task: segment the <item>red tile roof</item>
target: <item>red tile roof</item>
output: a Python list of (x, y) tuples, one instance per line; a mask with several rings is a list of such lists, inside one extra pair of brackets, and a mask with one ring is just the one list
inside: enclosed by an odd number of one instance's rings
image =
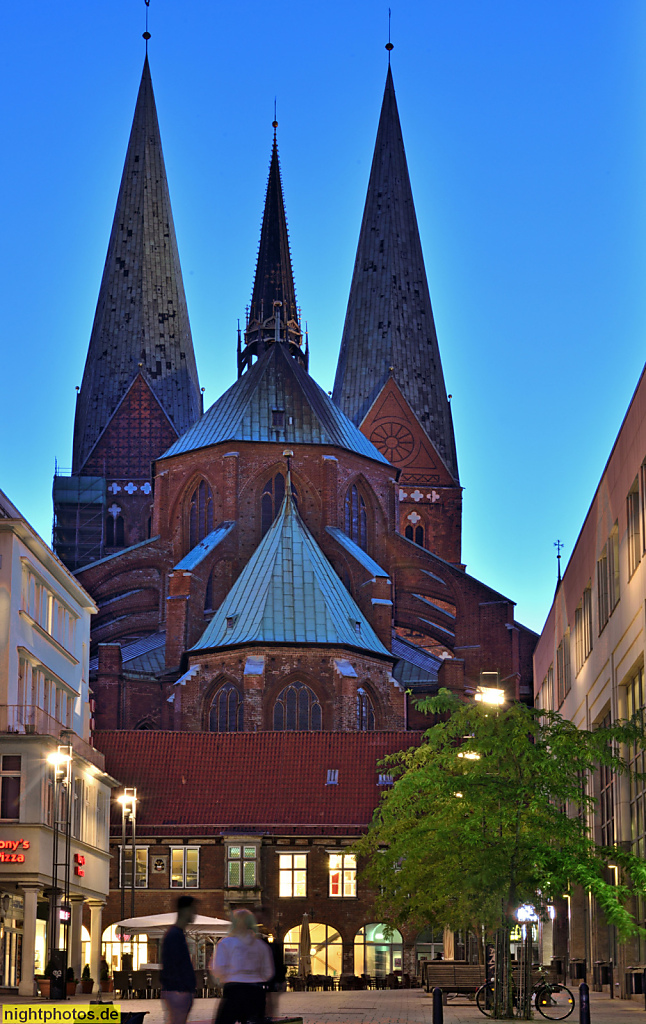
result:
[[(94, 744), (106, 755), (106, 770), (124, 785), (138, 787), (137, 831), (148, 835), (213, 834), (236, 829), (281, 834), (322, 834), (355, 835), (364, 831), (385, 788), (378, 786), (379, 762), (386, 755), (421, 743), (421, 732), (380, 732), (358, 733), (326, 732), (270, 732), (227, 734), (150, 731), (97, 731)], [(326, 785), (329, 769), (338, 769), (338, 784)]]

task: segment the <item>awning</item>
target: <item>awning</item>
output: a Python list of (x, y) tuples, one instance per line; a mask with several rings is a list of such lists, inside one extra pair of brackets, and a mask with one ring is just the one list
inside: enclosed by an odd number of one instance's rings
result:
[[(162, 937), (168, 928), (176, 922), (176, 913), (167, 913), (126, 919), (115, 923), (114, 927), (117, 935), (122, 934), (127, 935), (145, 933), (152, 938)], [(202, 936), (221, 937), (225, 935), (231, 926), (231, 922), (227, 920), (197, 915), (194, 921), (186, 930), (188, 934), (194, 937)]]

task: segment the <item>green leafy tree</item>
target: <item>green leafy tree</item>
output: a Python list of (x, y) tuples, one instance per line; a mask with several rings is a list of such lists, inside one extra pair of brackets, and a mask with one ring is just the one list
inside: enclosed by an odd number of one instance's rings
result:
[[(367, 835), (355, 845), (368, 881), (377, 889), (376, 913), (391, 924), (472, 929), (479, 935), (502, 930), (509, 978), (510, 935), (518, 906), (529, 903), (545, 916), (548, 903), (578, 883), (593, 894), (607, 919), (623, 939), (639, 930), (627, 904), (634, 891), (646, 892), (646, 864), (625, 849), (597, 846), (589, 824), (594, 801), (588, 782), (600, 763), (611, 767), (615, 773), (629, 774), (630, 768), (621, 751), (624, 744), (644, 744), (644, 727), (640, 718), (591, 731), (581, 730), (555, 712), (533, 709), (517, 702), (501, 710), (479, 703), (465, 703), (444, 689), (437, 696), (418, 703), (423, 710), (440, 718), (425, 734), (422, 744), (387, 758), (385, 764), (397, 781), (381, 801)], [(608, 862), (622, 866), (624, 881), (619, 886), (606, 882)], [(508, 992), (497, 1016), (511, 1016), (511, 997)]]

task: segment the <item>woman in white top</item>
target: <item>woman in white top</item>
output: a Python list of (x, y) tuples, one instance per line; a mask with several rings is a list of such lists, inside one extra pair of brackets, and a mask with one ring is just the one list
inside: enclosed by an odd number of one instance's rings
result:
[(263, 987), (274, 975), (274, 961), (267, 943), (258, 937), (256, 920), (249, 910), (236, 910), (233, 915), (231, 927), (227, 936), (217, 944), (211, 968), (216, 980), (223, 988), (223, 994), (215, 1020), (216, 1024), (245, 1024), (262, 1020), (264, 1016), (265, 991)]

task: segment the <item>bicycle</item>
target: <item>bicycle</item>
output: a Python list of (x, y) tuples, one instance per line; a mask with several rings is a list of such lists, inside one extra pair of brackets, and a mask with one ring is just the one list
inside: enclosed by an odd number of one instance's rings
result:
[[(550, 983), (542, 970), (539, 979), (532, 987), (532, 993), (535, 1007), (544, 1018), (551, 1020), (564, 1020), (572, 1013), (575, 1007), (575, 998), (571, 991), (565, 986), (558, 983)], [(494, 1002), (494, 986), (492, 982), (487, 982), (477, 990), (475, 997), (476, 1004), (481, 1013), (486, 1016), (491, 1016)], [(512, 981), (513, 999), (513, 1005), (517, 1005), (516, 985)]]

